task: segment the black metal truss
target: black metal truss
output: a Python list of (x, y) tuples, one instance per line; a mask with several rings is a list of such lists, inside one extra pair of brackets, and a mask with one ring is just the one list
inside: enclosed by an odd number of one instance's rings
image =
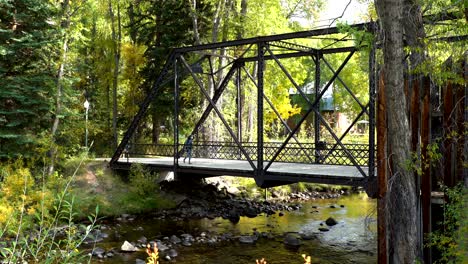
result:
[[(339, 74), (351, 57), (358, 49), (354, 47), (346, 47), (319, 49), (289, 42), (287, 40), (340, 33), (337, 28), (322, 29), (247, 39), (173, 49), (166, 63), (125, 134), (121, 142), (117, 148), (111, 161), (111, 166), (117, 162), (124, 150), (128, 148), (129, 140), (161, 87), (172, 79), (174, 80), (174, 112), (176, 117), (174, 121), (174, 144), (173, 148), (174, 164), (174, 171), (178, 170), (178, 157), (181, 153), (178, 136), (179, 132), (178, 125), (180, 79), (188, 75), (194, 80), (204, 97), (209, 103), (193, 129), (192, 134), (197, 132), (213, 110), (228, 131), (237, 149), (237, 156), (247, 160), (254, 171), (254, 176), (262, 181), (272, 163), (277, 161), (279, 154), (290, 156), (295, 153), (305, 157), (308, 162), (320, 163), (326, 161), (356, 166), (364, 178), (368, 175), (361, 169), (362, 164), (363, 152), (350, 151), (347, 146), (341, 142), (344, 136), (338, 137), (322, 116), (320, 112), (320, 100), (325, 92), (335, 80), (339, 80), (360, 106), (362, 110), (359, 117), (364, 113), (371, 115), (340, 77)], [(226, 89), (230, 80), (234, 79), (238, 92), (237, 106), (241, 108), (240, 94), (241, 70), (246, 73), (257, 89), (257, 134), (256, 151), (252, 152), (252, 147), (242, 142), (241, 123), (241, 116), (237, 115), (237, 134), (230, 126), (216, 104)], [(308, 104), (309, 108), (296, 126), (292, 130), (279, 113), (269, 98), (263, 93), (265, 61), (273, 59), (291, 83)], [(316, 98), (311, 101), (281, 62), (283, 58), (311, 57), (315, 63), (315, 84)], [(264, 101), (269, 105), (289, 133), (285, 141), (275, 148), (267, 148), (263, 141), (264, 129), (263, 121)], [(195, 66), (208, 60), (209, 73), (202, 73), (209, 75), (216, 87), (214, 94), (210, 97), (198, 75), (184, 57), (188, 54), (197, 54), (201, 57), (194, 64)], [(211, 61), (211, 50), (242, 46), (247, 48), (236, 58), (232, 58), (222, 68), (215, 71)], [(301, 125), (312, 112), (315, 112), (314, 119), (315, 140), (313, 148), (305, 147), (295, 136)], [(329, 63), (322, 57), (327, 54), (350, 52), (340, 67), (335, 72)], [(320, 147), (320, 135), (319, 131), (322, 124), (336, 141), (332, 148)], [(322, 62), (332, 71), (333, 76), (321, 91), (320, 80), (321, 73), (320, 62)], [(245, 68), (245, 63), (255, 62), (257, 66), (257, 81), (251, 76)], [(214, 77), (219, 71), (229, 69), (223, 79), (217, 85)], [(375, 23), (364, 23), (352, 26), (358, 29), (371, 29)], [(287, 147), (291, 138), (295, 140), (297, 148)], [(369, 155), (375, 148), (368, 148), (365, 155)], [(248, 55), (253, 53), (256, 45), (256, 56)], [(277, 47), (274, 51), (269, 47)], [(358, 121), (354, 120), (353, 125)]]

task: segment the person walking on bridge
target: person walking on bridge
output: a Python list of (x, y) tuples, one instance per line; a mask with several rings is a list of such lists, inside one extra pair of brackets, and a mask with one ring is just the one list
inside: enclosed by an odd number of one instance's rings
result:
[(184, 148), (186, 155), (183, 161), (185, 164), (185, 160), (187, 159), (187, 156), (189, 160), (189, 164), (191, 164), (192, 149), (193, 141), (193, 135), (190, 135), (186, 140), (184, 144)]

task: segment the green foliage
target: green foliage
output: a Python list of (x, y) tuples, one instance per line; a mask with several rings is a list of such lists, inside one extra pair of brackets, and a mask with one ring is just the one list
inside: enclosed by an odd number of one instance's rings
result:
[(130, 177), (129, 175), (130, 181), (131, 191), (136, 194), (142, 197), (154, 195), (158, 187), (156, 182), (158, 177), (157, 175), (148, 171), (140, 164), (133, 164), (130, 171)]
[(22, 263), (26, 262), (41, 263), (79, 263), (88, 257), (83, 251), (79, 250), (80, 245), (87, 239), (89, 239), (96, 225), (98, 209), (89, 217), (87, 224), (75, 224), (76, 214), (74, 203), (74, 197), (70, 195), (68, 187), (73, 179), (74, 175), (65, 180), (55, 174), (47, 178), (33, 177), (29, 169), (25, 167), (23, 161), (18, 161), (0, 167), (4, 181), (0, 185), (1, 190), (0, 203), (0, 241), (2, 241), (2, 248), (0, 252), (3, 261), (10, 263)]
[(466, 235), (468, 231), (468, 217), (466, 208), (468, 204), (468, 190), (461, 184), (460, 184), (453, 188), (443, 188), (448, 200), (448, 203), (444, 204), (444, 219), (441, 224), (441, 228), (430, 234), (426, 239), (426, 246), (435, 248), (439, 250), (441, 254), (441, 258), (434, 263), (466, 263), (467, 259), (467, 247), (468, 243)]
[(143, 167), (139, 166), (133, 167), (129, 175), (129, 182), (124, 182), (118, 175), (114, 175), (110, 169), (106, 167), (108, 163), (98, 162), (92, 162), (86, 165), (86, 171), (80, 174), (71, 191), (75, 199), (75, 206), (79, 214), (78, 217), (82, 218), (93, 212), (95, 205), (99, 206), (101, 215), (106, 216), (113, 216), (128, 213), (141, 213), (151, 211), (156, 209), (171, 208), (175, 206), (174, 202), (163, 197), (159, 192), (159, 187), (156, 182), (157, 175), (148, 173)]
[(54, 71), (51, 67), (49, 59), (54, 57), (50, 50), (55, 40), (55, 29), (48, 21), (54, 14), (54, 10), (48, 1), (30, 0), (26, 1), (0, 1), (0, 125), (0, 158), (8, 158), (22, 156), (33, 156), (43, 131), (49, 126), (49, 112), (51, 107), (50, 94), (53, 84)]

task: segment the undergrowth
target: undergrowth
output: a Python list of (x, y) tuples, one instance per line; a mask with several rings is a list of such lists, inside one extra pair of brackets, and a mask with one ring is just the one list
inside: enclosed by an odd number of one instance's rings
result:
[(442, 188), (447, 196), (447, 202), (444, 206), (444, 211), (443, 220), (440, 224), (441, 228), (430, 234), (427, 238), (426, 246), (436, 248), (440, 253), (440, 259), (436, 260), (435, 263), (468, 263), (468, 254), (467, 250), (468, 246), (468, 214), (466, 209), (468, 205), (468, 189), (464, 187), (462, 183), (453, 188)]
[(148, 171), (142, 166), (138, 164), (132, 166), (128, 176), (128, 182), (124, 182), (119, 175), (114, 175), (109, 168), (105, 168), (105, 164), (102, 163), (88, 164), (89, 174), (94, 174), (96, 182), (92, 184), (86, 182), (86, 179), (80, 179), (80, 183), (73, 187), (72, 191), (76, 197), (76, 202), (81, 218), (93, 210), (92, 205), (99, 205), (101, 216), (114, 216), (124, 214), (138, 214), (158, 209), (171, 208), (175, 206), (174, 202), (163, 197), (160, 192), (160, 188), (157, 183), (158, 175)]
[(2, 180), (0, 184), (0, 242), (0, 255), (3, 262), (8, 263), (73, 263), (84, 262), (89, 257), (79, 248), (85, 240), (92, 240), (92, 232), (96, 227), (98, 211), (98, 206), (95, 211), (88, 219), (87, 224), (76, 224), (75, 198), (70, 194), (70, 186), (83, 160), (77, 166), (72, 176), (65, 178), (56, 173), (46, 177), (45, 172), (40, 176), (35, 176), (22, 160), (17, 160), (16, 162), (8, 163), (0, 168)]

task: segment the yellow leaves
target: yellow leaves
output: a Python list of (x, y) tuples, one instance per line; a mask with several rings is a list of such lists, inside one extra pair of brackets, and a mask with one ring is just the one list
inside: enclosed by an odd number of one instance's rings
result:
[(311, 264), (311, 256), (307, 256), (306, 254), (303, 254), (301, 255), (305, 262), (303, 263), (306, 264)]
[(1, 186), (1, 190), (4, 195), (4, 197), (8, 199), (16, 196), (17, 197), (22, 194), (26, 191), (34, 186), (34, 181), (28, 168), (16, 168), (8, 167), (6, 169), (7, 173)]
[(146, 253), (147, 253), (149, 257), (147, 259), (147, 264), (159, 264), (158, 259), (159, 258), (157, 245), (155, 242), (153, 247), (152, 249), (150, 244), (147, 244)]
[(129, 43), (127, 42), (122, 44), (122, 54), (125, 61), (129, 66), (126, 67), (134, 66), (136, 67), (140, 67), (144, 66), (145, 60), (144, 54), (146, 50), (146, 46), (135, 44)]
[(12, 214), (14, 210), (13, 209), (10, 205), (2, 203), (0, 203), (0, 226), (8, 221)]

